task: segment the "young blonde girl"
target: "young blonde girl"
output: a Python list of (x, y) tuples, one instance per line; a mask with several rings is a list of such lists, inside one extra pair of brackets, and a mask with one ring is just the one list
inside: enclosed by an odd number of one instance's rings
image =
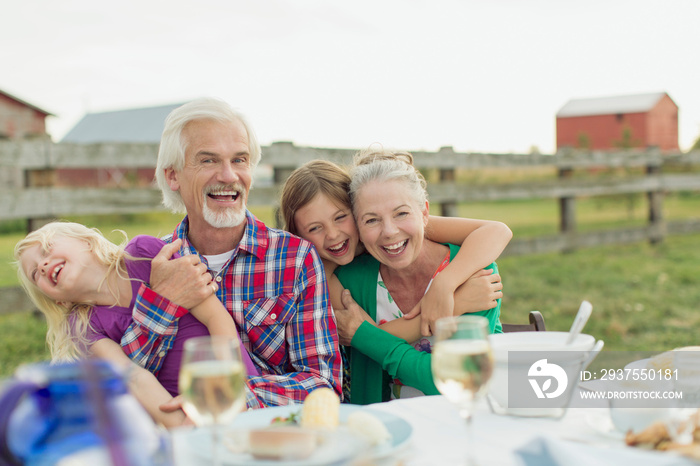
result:
[[(185, 416), (181, 411), (164, 413), (157, 407), (177, 394), (177, 383), (182, 345), (185, 339), (210, 333), (238, 338), (235, 323), (215, 295), (211, 295), (188, 313), (180, 316), (173, 346), (165, 357), (162, 367), (154, 374), (132, 363), (120, 345), (121, 337), (133, 322), (131, 311), (139, 287), (146, 286), (150, 275), (150, 262), (159, 256), (163, 260), (169, 260), (179, 247), (177, 242), (167, 245), (161, 240), (147, 236), (138, 236), (119, 245), (112, 244), (99, 231), (80, 224), (67, 222), (53, 222), (31, 233), (17, 244), (14, 252), (21, 284), (36, 306), (47, 317), (47, 341), (53, 361), (69, 361), (90, 356), (104, 358), (128, 370), (130, 389), (153, 418), (169, 427), (181, 424)], [(242, 348), (247, 370), (256, 371), (247, 352)], [(216, 289), (210, 278), (202, 274), (202, 284)]]

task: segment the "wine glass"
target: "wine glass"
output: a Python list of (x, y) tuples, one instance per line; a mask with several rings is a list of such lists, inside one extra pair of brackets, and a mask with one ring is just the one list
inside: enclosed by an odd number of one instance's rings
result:
[(465, 315), (457, 317), (440, 318), (436, 323), (435, 334), (435, 343), (432, 350), (432, 371), (436, 387), (447, 399), (458, 407), (460, 415), (466, 422), (467, 432), (467, 464), (473, 465), (477, 464), (473, 451), (472, 413), (475, 400), (485, 391), (493, 372), (493, 358), (487, 336), (488, 320), (482, 316)]
[(242, 409), (245, 402), (245, 370), (241, 357), (238, 339), (222, 336), (204, 336), (189, 339), (185, 342), (179, 381), (180, 392), (183, 397), (183, 409), (198, 427), (210, 426), (212, 434), (212, 464), (216, 465), (220, 464), (220, 426), (231, 422)]

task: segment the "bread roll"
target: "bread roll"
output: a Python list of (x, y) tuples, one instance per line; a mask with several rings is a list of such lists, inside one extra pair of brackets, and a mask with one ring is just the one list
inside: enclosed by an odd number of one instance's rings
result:
[(304, 401), (302, 408), (301, 420), (300, 425), (306, 428), (319, 428), (327, 430), (335, 430), (339, 424), (339, 418), (340, 402), (339, 398), (335, 392), (328, 388), (320, 388), (311, 392)]

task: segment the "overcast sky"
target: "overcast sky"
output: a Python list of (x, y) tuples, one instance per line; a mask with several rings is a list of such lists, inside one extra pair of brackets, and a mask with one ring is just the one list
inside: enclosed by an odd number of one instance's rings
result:
[(450, 145), (461, 151), (500, 152), (527, 152), (534, 145), (547, 154), (555, 149), (555, 113), (571, 98), (667, 91), (679, 107), (680, 146), (687, 150), (700, 133), (700, 65), (697, 54), (700, 44), (700, 0), (355, 0), (348, 2), (325, 0), (121, 0), (117, 3), (91, 0), (26, 0), (5, 3), (0, 16), (0, 88), (56, 115), (49, 119), (49, 131), (57, 141), (86, 113), (176, 103), (202, 96), (220, 96), (249, 117), (263, 144), (281, 140), (319, 147), (363, 147), (376, 142), (392, 148), (433, 150)]

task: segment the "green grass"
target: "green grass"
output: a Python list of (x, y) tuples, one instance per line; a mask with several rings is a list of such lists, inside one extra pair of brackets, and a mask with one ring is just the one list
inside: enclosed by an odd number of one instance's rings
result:
[(50, 358), (45, 342), (46, 326), (43, 316), (31, 313), (14, 313), (16, 314), (0, 315), (0, 377), (9, 376), (22, 363), (40, 361)]
[(503, 321), (526, 322), (529, 310), (539, 310), (543, 313), (548, 330), (568, 330), (581, 301), (585, 299), (593, 303), (594, 311), (585, 331), (604, 340), (607, 350), (631, 350), (659, 351), (698, 343), (693, 330), (700, 322), (700, 315), (697, 311), (700, 295), (697, 285), (697, 274), (700, 257), (700, 235), (670, 237), (663, 244), (654, 246), (644, 243), (621, 246), (609, 246), (583, 250), (567, 254), (547, 254), (519, 257), (504, 257), (498, 261), (504, 285)]
[[(566, 254), (548, 254), (500, 258), (498, 262), (504, 285), (502, 321), (526, 323), (529, 310), (541, 310), (549, 330), (568, 330), (582, 299), (593, 302), (594, 312), (584, 331), (604, 340), (606, 350), (640, 350), (657, 351), (698, 343), (694, 330), (700, 323), (700, 289), (697, 285), (700, 260), (700, 235), (668, 237), (664, 243), (654, 246), (644, 243), (621, 246), (608, 246), (582, 250)], [(460, 206), (460, 215), (477, 218), (499, 219), (509, 224), (516, 238), (557, 233), (557, 203), (553, 200), (533, 200), (525, 202), (498, 202)], [(44, 342), (45, 326), (41, 318), (26, 312), (0, 316), (0, 377), (9, 375), (19, 364), (48, 358)], [(606, 198), (584, 199), (578, 202), (577, 217), (581, 231), (644, 224), (646, 220), (645, 201), (641, 196), (635, 199)], [(164, 213), (71, 219), (99, 228), (113, 240), (121, 239), (109, 232), (116, 228), (124, 229), (130, 237), (139, 234), (163, 235), (171, 231), (180, 218)], [(685, 194), (668, 197), (665, 203), (666, 219), (697, 218), (700, 207), (700, 194)], [(0, 287), (17, 285), (15, 269), (9, 265), (14, 245), (23, 235), (18, 233), (0, 234), (0, 260), (4, 264), (0, 271)], [(269, 208), (254, 211), (265, 223), (272, 224), (273, 210)]]

